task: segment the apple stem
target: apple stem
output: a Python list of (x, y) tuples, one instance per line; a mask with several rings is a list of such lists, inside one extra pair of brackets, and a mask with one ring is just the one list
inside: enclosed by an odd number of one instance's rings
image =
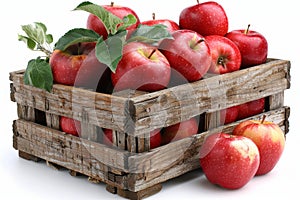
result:
[(199, 0), (197, 0), (197, 4), (199, 4)]
[(152, 55), (156, 52), (156, 48), (155, 50), (154, 48), (148, 57), (148, 59), (151, 59)]
[(114, 5), (114, 2), (111, 2), (111, 7), (115, 6)]
[(204, 40), (206, 39), (202, 38), (200, 39), (195, 43), (192, 45), (191, 46), (192, 50), (193, 49), (199, 44), (202, 42), (206, 41)]
[(266, 115), (263, 115), (263, 117), (261, 121), (261, 124), (263, 124), (266, 118)]
[(249, 23), (247, 29), (245, 29), (244, 34), (248, 34), (250, 28), (250, 24)]
[(155, 20), (155, 16), (156, 17), (154, 12), (153, 14), (152, 12), (152, 19)]

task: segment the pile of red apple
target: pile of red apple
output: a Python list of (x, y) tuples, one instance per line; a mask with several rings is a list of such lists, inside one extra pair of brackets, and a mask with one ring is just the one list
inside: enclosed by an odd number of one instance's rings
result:
[[(88, 88), (97, 92), (110, 93), (128, 89), (152, 92), (182, 84), (202, 80), (206, 73), (219, 74), (228, 73), (264, 63), (267, 59), (268, 47), (267, 41), (263, 35), (248, 28), (230, 31), (228, 29), (228, 19), (225, 11), (221, 5), (212, 1), (194, 4), (182, 10), (180, 14), (178, 23), (170, 19), (156, 19), (154, 14), (152, 20), (141, 21), (135, 11), (125, 6), (106, 5), (100, 6), (106, 13), (102, 13), (103, 18), (107, 18), (109, 13), (123, 20), (125, 24), (134, 18), (135, 22), (126, 27), (118, 38), (113, 38), (115, 27), (106, 27), (101, 18), (93, 14), (99, 12), (90, 2), (82, 3), (92, 11), (87, 20), (87, 29), (94, 31), (88, 33), (91, 37), (98, 36), (107, 41), (107, 44), (116, 44), (116, 46), (106, 48), (111, 52), (120, 50), (120, 43), (125, 46), (121, 47), (122, 55), (107, 61), (112, 63), (117, 68), (112, 68), (103, 62), (95, 41), (73, 43), (64, 49), (56, 49), (52, 54), (49, 60), (55, 83), (78, 87)], [(232, 134), (219, 133), (208, 136), (203, 145), (200, 152), (200, 164), (208, 180), (225, 188), (234, 189), (242, 187), (252, 178), (256, 175), (262, 175), (269, 172), (274, 168), (280, 157), (284, 148), (285, 138), (281, 129), (275, 123), (263, 121), (245, 121), (236, 126)], [(196, 117), (191, 119), (159, 130), (151, 131), (150, 145), (151, 149), (198, 133), (198, 121)], [(264, 112), (265, 99), (263, 98), (232, 107), (220, 111), (222, 123), (226, 124)], [(80, 121), (61, 116), (60, 123), (62, 131), (73, 135), (80, 136)], [(146, 42), (148, 33), (143, 33), (144, 30), (154, 31), (146, 28), (137, 34), (140, 26), (151, 27), (161, 25), (157, 27), (167, 29), (167, 36), (162, 38), (156, 38), (154, 33), (149, 41), (155, 38), (156, 42)], [(113, 131), (109, 129), (103, 129), (103, 144), (112, 145), (113, 139)], [(117, 24), (117, 28), (121, 28), (124, 24)]]
[[(137, 41), (133, 41), (126, 43), (122, 51), (122, 57), (117, 64), (115, 71), (110, 70), (106, 65), (100, 62), (95, 55), (96, 42), (75, 43), (64, 50), (56, 49), (50, 58), (50, 63), (55, 83), (87, 88), (98, 92), (111, 93), (122, 90), (128, 89), (141, 90), (151, 92), (174, 86), (179, 84), (201, 80), (206, 73), (223, 74), (266, 62), (267, 57), (268, 45), (264, 36), (257, 32), (248, 29), (228, 31), (228, 18), (222, 6), (215, 2), (211, 1), (202, 3), (183, 9), (179, 16), (179, 23), (169, 19), (154, 19), (141, 22), (135, 11), (125, 6), (101, 5), (102, 8), (121, 19), (129, 15), (136, 17), (136, 23), (126, 28), (127, 32), (126, 38), (128, 42), (132, 34), (142, 25), (153, 26), (163, 24), (170, 34), (171, 38), (163, 38), (154, 44)], [(154, 131), (155, 141), (162, 140), (150, 146), (155, 147), (198, 133), (198, 121), (193, 118), (187, 121), (165, 128), (160, 131)], [(265, 99), (260, 99), (220, 111), (222, 123), (227, 124), (263, 112), (265, 103)], [(112, 35), (102, 22), (100, 18), (91, 13), (87, 20), (87, 28), (95, 32), (105, 39), (109, 39)], [(80, 135), (80, 122), (61, 116), (61, 124), (62, 130), (75, 135)], [(112, 132), (107, 130), (103, 132)]]

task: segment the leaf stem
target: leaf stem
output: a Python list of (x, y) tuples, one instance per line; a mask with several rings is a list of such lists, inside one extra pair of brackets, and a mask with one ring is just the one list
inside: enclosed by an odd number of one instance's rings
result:
[(39, 44), (38, 43), (37, 50), (42, 52), (46, 54), (46, 56), (50, 58), (50, 57), (52, 53), (52, 52)]

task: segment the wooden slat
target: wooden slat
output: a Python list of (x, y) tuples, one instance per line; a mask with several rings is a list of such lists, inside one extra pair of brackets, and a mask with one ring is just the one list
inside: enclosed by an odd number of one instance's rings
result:
[(136, 123), (133, 125), (135, 134), (142, 134), (154, 129), (169, 126), (205, 112), (212, 112), (236, 105), (279, 93), (290, 87), (290, 62), (283, 60), (271, 60), (264, 64), (241, 70), (231, 73), (215, 76), (192, 83), (183, 85), (168, 89), (139, 96), (131, 99), (135, 112)]
[(121, 171), (125, 173), (127, 170), (127, 162), (128, 152), (110, 148), (104, 145), (87, 140), (63, 133), (63, 132), (56, 130), (31, 122), (20, 119), (14, 122), (14, 141), (16, 149), (57, 164), (67, 168), (95, 178), (107, 180), (105, 167), (108, 166), (116, 171)]
[(55, 84), (51, 93), (46, 92), (43, 90), (29, 86), (23, 84), (23, 77), (22, 72), (11, 73), (10, 78), (14, 83), (12, 92), (14, 95), (12, 99), (21, 104), (59, 115), (71, 117), (78, 120), (82, 120), (82, 109), (89, 113), (89, 123), (98, 126), (128, 133), (134, 136), (144, 135), (155, 129), (165, 127), (188, 119), (205, 112), (212, 112), (253, 100), (280, 93), (290, 87), (290, 62), (285, 60), (273, 59), (269, 59), (267, 63), (230, 73), (214, 76), (198, 81), (155, 92), (145, 94), (141, 92), (133, 96), (131, 92), (127, 97), (115, 95), (103, 94), (63, 85)]

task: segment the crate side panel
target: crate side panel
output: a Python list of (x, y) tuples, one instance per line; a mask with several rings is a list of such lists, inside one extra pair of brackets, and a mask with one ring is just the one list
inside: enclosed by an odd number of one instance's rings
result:
[(283, 60), (271, 60), (265, 64), (241, 70), (231, 73), (215, 76), (192, 83), (186, 84), (160, 91), (139, 96), (131, 99), (135, 107), (136, 115), (135, 132), (142, 134), (151, 130), (171, 125), (190, 118), (205, 112), (212, 112), (236, 105), (282, 92), (290, 87), (290, 62)]
[[(14, 143), (16, 143), (16, 149), (38, 157), (75, 171), (111, 184), (116, 184), (109, 181), (107, 174), (109, 173), (105, 170), (108, 166), (113, 171), (118, 171), (127, 172), (127, 162), (128, 152), (106, 147), (107, 146), (101, 144), (75, 137), (53, 129), (20, 119), (14, 122)], [(125, 187), (125, 181), (118, 187)]]
[[(88, 123), (101, 127), (124, 131), (124, 124), (127, 118), (124, 112), (126, 104), (127, 98), (105, 94), (93, 92), (78, 88), (56, 84), (54, 85), (51, 93), (45, 91), (34, 87), (22, 84), (23, 74), (19, 73), (12, 73), (11, 75), (13, 83), (12, 99), (21, 105), (26, 106), (57, 115), (70, 117), (82, 121), (88, 116)], [(85, 112), (85, 115), (81, 114)]]

